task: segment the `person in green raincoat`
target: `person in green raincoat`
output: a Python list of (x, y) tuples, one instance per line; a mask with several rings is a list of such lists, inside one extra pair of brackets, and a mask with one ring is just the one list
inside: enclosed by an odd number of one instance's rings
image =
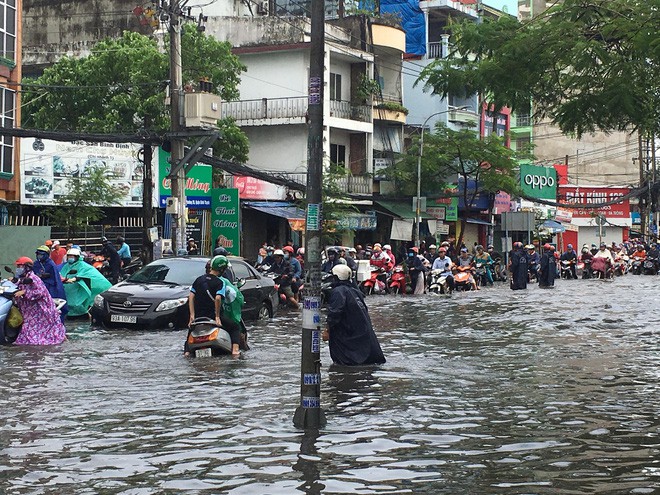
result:
[(76, 248), (72, 248), (67, 251), (66, 262), (61, 269), (60, 274), (63, 278), (64, 286), (67, 302), (69, 309), (68, 316), (73, 317), (87, 314), (90, 307), (92, 306), (95, 296), (110, 288), (112, 284), (95, 268), (82, 260), (80, 250)]

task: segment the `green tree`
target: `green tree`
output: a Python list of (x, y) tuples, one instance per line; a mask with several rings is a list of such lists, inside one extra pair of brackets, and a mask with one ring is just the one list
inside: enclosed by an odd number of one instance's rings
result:
[[(517, 152), (506, 147), (502, 139), (493, 134), (481, 140), (473, 130), (467, 129), (456, 131), (439, 124), (433, 133), (425, 133), (421, 167), (421, 195), (435, 198), (459, 195), (459, 199), (465, 205), (473, 205), (480, 195), (488, 194), (492, 209), (495, 194), (500, 191), (514, 194), (519, 192), (517, 176), (518, 160), (531, 157), (529, 151)], [(394, 181), (398, 195), (416, 196), (417, 173), (420, 139), (412, 146), (399, 162), (386, 170), (387, 179)], [(462, 241), (469, 209), (465, 208), (460, 216), (460, 234), (458, 244)], [(462, 187), (457, 190), (448, 188), (454, 184), (468, 184), (468, 187)]]
[(45, 213), (53, 223), (66, 229), (68, 239), (73, 239), (78, 232), (88, 223), (102, 219), (104, 215), (102, 207), (119, 205), (119, 200), (122, 196), (122, 190), (111, 182), (112, 177), (104, 166), (86, 167), (81, 178), (68, 180), (68, 184), (70, 188), (67, 194), (57, 200), (57, 206), (47, 208)]
[(563, 131), (577, 136), (596, 131), (640, 131), (657, 134), (660, 126), (660, 39), (657, 34), (660, 18), (658, 3), (645, 0), (565, 0), (538, 17), (522, 23), (508, 16), (478, 24), (467, 22), (455, 24), (451, 27), (452, 50), (448, 58), (437, 60), (423, 71), (420, 80), (436, 93), (446, 96), (452, 94), (482, 94), (499, 109), (505, 105), (515, 110), (527, 108), (532, 100), (536, 118), (548, 118)]

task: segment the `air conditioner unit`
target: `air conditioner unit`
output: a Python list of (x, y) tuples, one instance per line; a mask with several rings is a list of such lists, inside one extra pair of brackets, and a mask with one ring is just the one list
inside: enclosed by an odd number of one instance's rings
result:
[(269, 2), (270, 1), (266, 0), (258, 3), (258, 7), (257, 10), (258, 14), (263, 15), (268, 15), (269, 13)]
[(169, 197), (166, 201), (166, 213), (173, 214), (177, 214), (178, 212), (179, 201), (177, 197)]
[(221, 100), (220, 96), (209, 93), (185, 93), (185, 123), (186, 127), (217, 127), (217, 121), (221, 118)]

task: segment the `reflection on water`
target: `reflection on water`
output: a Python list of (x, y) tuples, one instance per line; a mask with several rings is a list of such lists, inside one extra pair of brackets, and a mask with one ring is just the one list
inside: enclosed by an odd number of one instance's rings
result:
[(17, 494), (55, 493), (97, 494), (206, 493), (250, 494), (335, 493), (522, 494), (655, 493), (660, 491), (659, 410), (660, 347), (655, 321), (660, 305), (656, 299), (658, 278), (628, 276), (609, 284), (596, 281), (559, 281), (556, 289), (512, 293), (504, 287), (445, 297), (369, 297), (371, 314), (388, 362), (380, 367), (349, 368), (330, 366), (329, 352), (323, 348), (323, 402), (329, 424), (323, 430), (302, 432), (291, 425), (299, 394), (299, 320), (294, 313), (282, 314), (270, 324), (252, 327), (252, 350), (241, 360), (222, 359), (190, 360), (181, 357), (183, 332), (126, 332), (91, 329), (81, 324), (69, 324), (69, 341), (55, 348), (1, 348), (3, 379), (0, 384), (0, 493)]

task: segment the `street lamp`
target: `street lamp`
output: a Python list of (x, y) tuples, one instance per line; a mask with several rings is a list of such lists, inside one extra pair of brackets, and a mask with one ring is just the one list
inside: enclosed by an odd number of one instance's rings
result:
[(420, 248), (420, 234), (421, 212), (421, 165), (423, 153), (424, 131), (426, 125), (430, 119), (436, 116), (457, 110), (464, 110), (468, 108), (467, 104), (466, 106), (457, 107), (453, 107), (446, 110), (434, 113), (428, 116), (422, 125), (418, 158), (417, 171), (417, 183), (416, 206), (416, 222), (415, 245)]

